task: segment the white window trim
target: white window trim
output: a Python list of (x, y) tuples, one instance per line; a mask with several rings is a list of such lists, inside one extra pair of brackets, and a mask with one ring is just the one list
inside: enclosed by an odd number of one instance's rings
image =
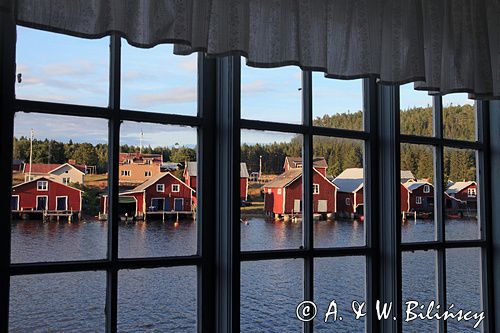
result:
[(316, 183), (313, 183), (313, 194), (320, 194), (320, 184)]
[[(37, 191), (48, 191), (48, 181), (37, 181)], [(41, 188), (41, 184), (45, 184), (45, 189)]]
[(351, 206), (351, 198), (349, 197), (348, 196), (345, 200), (345, 204), (348, 206)]
[(131, 170), (121, 170), (121, 176), (131, 177)]
[(282, 194), (282, 189), (280, 188), (277, 189), (277, 194), (280, 195)]
[[(66, 185), (69, 185), (71, 178), (69, 177), (62, 177), (62, 183)], [(66, 180), (68, 181), (65, 181)]]
[(68, 204), (68, 196), (56, 196), (56, 205), (55, 207), (57, 212), (57, 206), (58, 198), (65, 198), (66, 200), (66, 205), (65, 203), (66, 209), (67, 210), (69, 210), (68, 207), (69, 209)]
[[(163, 184), (156, 184), (156, 191), (159, 192), (164, 193), (165, 191), (165, 185)], [(161, 185), (161, 191), (159, 188)]]
[(160, 208), (162, 208), (161, 211), (165, 211), (165, 206), (166, 198), (164, 197), (152, 197), (150, 203), (150, 207), (153, 207), (153, 201), (156, 200), (163, 200), (163, 207)]
[[(171, 189), (171, 190), (173, 193), (177, 193), (180, 192), (180, 184), (172, 184)], [(176, 191), (174, 188), (174, 187), (177, 189)]]
[(423, 192), (424, 193), (430, 193), (430, 186), (428, 185), (424, 185)]
[(38, 198), (41, 197), (45, 197), (47, 199), (45, 203), (45, 209), (43, 210), (48, 210), (48, 206), (49, 204), (48, 199), (48, 195), (37, 195), (36, 198), (35, 206), (35, 210), (37, 210), (38, 206)]
[(421, 205), (422, 203), (422, 197), (420, 196), (416, 196), (416, 204)]
[(144, 175), (146, 176), (144, 177), (151, 177), (152, 174), (151, 171), (145, 171)]

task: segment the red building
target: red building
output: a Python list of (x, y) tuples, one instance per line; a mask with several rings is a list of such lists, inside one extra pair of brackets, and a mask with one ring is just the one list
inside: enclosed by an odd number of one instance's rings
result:
[(467, 208), (473, 209), (477, 209), (477, 183), (474, 181), (464, 181), (460, 182), (456, 182), (451, 184), (445, 192), (451, 197), (466, 203)]
[[(302, 158), (300, 157), (291, 157), (287, 156), (285, 159), (284, 166), (284, 171), (287, 171), (293, 169), (302, 169)], [(327, 163), (324, 157), (313, 157), (313, 167), (317, 170), (324, 176), (326, 177), (326, 171), (328, 167)]]
[[(432, 213), (434, 212), (434, 189), (433, 185), (427, 182), (417, 181), (411, 181), (403, 184), (407, 191), (405, 191), (406, 195), (404, 197), (402, 191), (401, 200), (402, 212)], [(403, 211), (403, 203), (405, 208)]]
[[(196, 190), (197, 180), (197, 161), (191, 162), (185, 162), (185, 168), (183, 174), (184, 179), (187, 185)], [(240, 163), (240, 199), (244, 201), (248, 200), (248, 185), (249, 175), (246, 163)]]
[[(302, 212), (302, 168), (291, 168), (275, 178), (275, 179), (263, 186), (264, 190), (265, 208), (266, 214), (275, 214), (279, 215), (286, 214), (294, 214)], [(321, 172), (314, 168), (313, 177), (313, 213), (328, 213), (333, 214), (336, 210), (336, 200), (337, 190), (336, 186), (327, 179)]]
[[(195, 190), (169, 172), (165, 172), (128, 191), (119, 194), (120, 211), (122, 214), (126, 213), (131, 216), (143, 216), (148, 212), (190, 212), (194, 210), (196, 205)], [(101, 203), (101, 212), (106, 206), (106, 214), (109, 203), (106, 196), (103, 196)]]
[(13, 186), (12, 191), (11, 207), (12, 211), (76, 211), (81, 211), (82, 205), (82, 191), (78, 189), (50, 179), (46, 177), (42, 177)]
[(332, 182), (338, 187), (336, 204), (337, 210), (337, 215), (341, 217), (354, 217), (354, 215), (364, 215), (364, 196), (363, 192), (364, 178), (364, 173), (362, 168), (349, 168), (340, 173)]

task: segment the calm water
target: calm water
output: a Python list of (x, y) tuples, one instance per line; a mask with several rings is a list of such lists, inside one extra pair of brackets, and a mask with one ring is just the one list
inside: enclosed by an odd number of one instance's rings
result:
[[(104, 318), (106, 274), (102, 271), (13, 277), (11, 281), (11, 332), (104, 332)], [(119, 332), (194, 332), (196, 327), (196, 267), (180, 267), (157, 269), (127, 270), (119, 272)], [(295, 308), (302, 300), (303, 274), (303, 262), (297, 259), (241, 263), (241, 330), (245, 332), (300, 332), (302, 325), (295, 317)], [(96, 259), (106, 257), (107, 224), (99, 222), (72, 224), (52, 222), (44, 223), (31, 221), (12, 223), (12, 262)], [(364, 320), (355, 321), (350, 307), (352, 300), (363, 301), (365, 292), (365, 260), (361, 257), (319, 258), (315, 260), (315, 299), (319, 315), (315, 323), (315, 332), (363, 332), (365, 324)], [(124, 224), (120, 224), (120, 243), (119, 252), (121, 257), (135, 257), (177, 255), (190, 255), (196, 252), (197, 224), (188, 220), (177, 225), (153, 221)], [(448, 301), (458, 307), (476, 311), (480, 309), (480, 251), (476, 249), (454, 249), (447, 252)], [(266, 221), (252, 217), (247, 225), (241, 225), (242, 250), (297, 248), (301, 245), (302, 232), (300, 223)], [(435, 251), (418, 251), (403, 254), (403, 298), (426, 303), (435, 299)], [(363, 222), (317, 221), (314, 228), (315, 243), (318, 247), (363, 245), (365, 237)], [(407, 241), (431, 240), (434, 234), (434, 222), (418, 220), (402, 226), (402, 240)], [(478, 223), (470, 220), (447, 221), (447, 237), (454, 239), (477, 238)], [(435, 332), (435, 321), (414, 321), (405, 325), (405, 332)], [(332, 300), (336, 300), (342, 321), (324, 323), (321, 319)], [(470, 323), (449, 321), (449, 332), (477, 332)]]

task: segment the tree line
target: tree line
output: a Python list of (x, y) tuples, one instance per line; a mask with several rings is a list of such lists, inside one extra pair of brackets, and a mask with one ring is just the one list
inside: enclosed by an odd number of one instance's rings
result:
[[(46, 139), (33, 141), (33, 163), (63, 163), (73, 158), (78, 164), (95, 165), (98, 172), (107, 172), (107, 144), (74, 143), (70, 140), (66, 143)], [(286, 156), (301, 156), (302, 146), (302, 137), (298, 135), (288, 142), (278, 142), (266, 144), (242, 144), (241, 149), (241, 161), (246, 162), (250, 172), (259, 170), (259, 160), (262, 155), (262, 171), (266, 174), (279, 174), (283, 172), (284, 160)], [(315, 156), (324, 157), (328, 164), (328, 175), (334, 177), (347, 168), (363, 166), (363, 142), (359, 140), (325, 137), (313, 137), (313, 150)], [(475, 140), (475, 115), (473, 107), (469, 105), (457, 106), (452, 105), (443, 109), (443, 132), (445, 137), (463, 140)], [(402, 143), (401, 148), (401, 169), (412, 171), (417, 178), (433, 178), (434, 167), (433, 162), (433, 147)], [(475, 151), (446, 148), (444, 152), (444, 172), (445, 180), (476, 180)], [(433, 132), (432, 107), (416, 107), (400, 111), (401, 133), (430, 136)], [(363, 113), (360, 111), (319, 117), (313, 121), (316, 126), (332, 127), (355, 130), (361, 130), (363, 126)], [(163, 155), (163, 160), (179, 163), (196, 160), (196, 149), (191, 147), (155, 147), (147, 146), (142, 148), (142, 153), (155, 153)], [(14, 138), (14, 159), (29, 161), (29, 137)], [(140, 147), (132, 145), (121, 145), (121, 152), (138, 152)]]

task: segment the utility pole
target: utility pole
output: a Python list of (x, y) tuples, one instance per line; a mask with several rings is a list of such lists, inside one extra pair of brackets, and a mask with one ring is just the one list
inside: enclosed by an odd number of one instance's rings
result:
[(261, 179), (262, 171), (262, 155), (260, 155), (259, 158), (259, 175), (258, 179), (259, 177), (258, 181), (259, 180)]
[(140, 137), (140, 154), (142, 154), (142, 149), (143, 135), (143, 131), (141, 128)]
[(32, 160), (33, 144), (34, 131), (35, 130), (31, 129), (30, 134), (30, 157), (29, 172), (28, 181), (31, 181), (32, 163)]

